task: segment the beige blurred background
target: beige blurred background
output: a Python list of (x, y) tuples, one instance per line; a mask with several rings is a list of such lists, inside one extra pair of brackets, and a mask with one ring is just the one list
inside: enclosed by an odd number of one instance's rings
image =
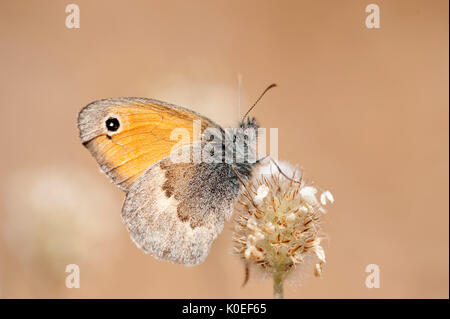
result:
[[(316, 278), (308, 271), (296, 275), (286, 287), (287, 298), (449, 298), (449, 144), (448, 1), (255, 1), (55, 1), (4, 1), (0, 2), (1, 172), (0, 189), (0, 297), (141, 298), (271, 298), (271, 281), (253, 277), (246, 287), (242, 289), (243, 265), (231, 252), (231, 222), (215, 243), (205, 264), (191, 268), (166, 263), (144, 254), (132, 243), (120, 217), (123, 194), (101, 174), (95, 161), (80, 143), (76, 126), (77, 113), (84, 105), (101, 98), (125, 96), (151, 97), (189, 107), (208, 116), (224, 126), (234, 125), (237, 119), (237, 73), (243, 78), (243, 110), (253, 102), (266, 85), (276, 81), (280, 86), (265, 97), (253, 113), (265, 127), (279, 127), (279, 158), (304, 166), (308, 177), (334, 194), (336, 201), (329, 209), (325, 226), (329, 239), (325, 245), (327, 260), (322, 278)], [(381, 29), (365, 28), (365, 6), (377, 2), (381, 11)], [(381, 288), (368, 290), (365, 285), (365, 266), (376, 263), (381, 269)], [(68, 3), (77, 3), (81, 11), (81, 29), (67, 29), (65, 8)], [(66, 289), (66, 264), (79, 264), (81, 271), (81, 289)]]

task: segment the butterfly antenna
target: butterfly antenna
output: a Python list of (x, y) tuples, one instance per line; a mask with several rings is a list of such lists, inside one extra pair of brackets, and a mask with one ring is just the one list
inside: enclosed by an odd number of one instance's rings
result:
[(256, 101), (245, 114), (242, 119), (243, 122), (245, 119), (251, 111), (261, 99), (267, 91), (271, 89), (272, 88), (277, 87), (277, 84), (273, 83), (274, 84), (269, 85), (262, 93)]

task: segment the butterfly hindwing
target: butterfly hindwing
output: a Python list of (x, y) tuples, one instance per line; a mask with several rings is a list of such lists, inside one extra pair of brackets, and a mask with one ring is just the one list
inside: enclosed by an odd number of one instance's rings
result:
[[(87, 147), (98, 162), (101, 168), (112, 180), (118, 186), (126, 192), (131, 186), (144, 172), (150, 166), (170, 154), (176, 144), (180, 146), (191, 143), (194, 137), (193, 126), (193, 121), (201, 121), (201, 132), (207, 127), (218, 127), (212, 121), (192, 111), (170, 104), (152, 99), (138, 98), (113, 98), (94, 102), (83, 108), (79, 115), (78, 125), (82, 142)], [(183, 129), (190, 134), (190, 140), (183, 144), (177, 139), (171, 138), (171, 134), (176, 127)], [(110, 131), (106, 125), (106, 121), (111, 118), (117, 120), (115, 131)]]
[(230, 218), (240, 189), (240, 184), (230, 165), (223, 163), (212, 164), (204, 163), (173, 163), (168, 156), (151, 167), (136, 181), (127, 194), (122, 211), (122, 216), (133, 240), (139, 248), (159, 259), (187, 265), (194, 265), (204, 261), (214, 240), (223, 229), (224, 221)]

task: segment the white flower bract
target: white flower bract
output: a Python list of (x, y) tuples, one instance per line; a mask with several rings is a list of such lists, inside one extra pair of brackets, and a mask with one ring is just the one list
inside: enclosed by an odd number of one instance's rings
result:
[(320, 201), (322, 205), (326, 205), (328, 203), (326, 202), (334, 203), (334, 198), (330, 191), (326, 190), (328, 191), (323, 192), (320, 197)]
[(311, 186), (305, 186), (300, 189), (300, 195), (304, 201), (311, 205), (315, 205), (318, 203), (317, 200), (316, 196), (317, 190), (315, 187)]

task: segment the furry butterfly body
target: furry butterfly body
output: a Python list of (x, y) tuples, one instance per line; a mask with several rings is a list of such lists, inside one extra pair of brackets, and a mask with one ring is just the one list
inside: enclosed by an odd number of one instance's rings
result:
[[(236, 201), (241, 191), (242, 181), (250, 178), (253, 168), (258, 162), (240, 161), (226, 161), (225, 157), (237, 158), (237, 153), (242, 152), (234, 143), (225, 143), (225, 132), (220, 126), (207, 118), (187, 109), (153, 99), (135, 98), (114, 98), (93, 102), (81, 110), (78, 120), (81, 141), (98, 162), (102, 171), (118, 186), (127, 193), (122, 210), (122, 217), (132, 239), (138, 247), (157, 258), (186, 265), (194, 265), (204, 261), (214, 240), (223, 229), (224, 222), (230, 218)], [(171, 132), (181, 128), (194, 137), (193, 121), (200, 121), (201, 141), (190, 139), (180, 145), (180, 150), (190, 150), (183, 153), (175, 163), (171, 157), (174, 147), (179, 141), (172, 139)], [(208, 142), (213, 144), (216, 155), (222, 156), (223, 160), (211, 162), (193, 160), (194, 149), (197, 142), (203, 148)], [(259, 125), (252, 119), (239, 123), (239, 129), (257, 129)], [(204, 138), (205, 134), (212, 127), (215, 133)], [(233, 142), (242, 138), (235, 134)]]

